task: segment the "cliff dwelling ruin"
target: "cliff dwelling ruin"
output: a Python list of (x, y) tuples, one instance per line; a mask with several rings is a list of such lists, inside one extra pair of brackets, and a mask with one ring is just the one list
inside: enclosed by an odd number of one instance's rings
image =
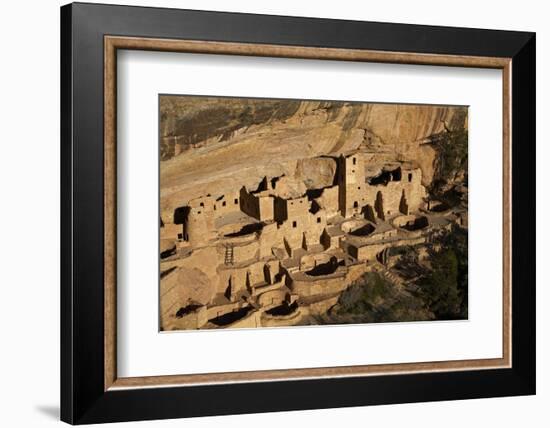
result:
[[(434, 118), (431, 130), (424, 119), (424, 135), (399, 135), (409, 146), (373, 135), (369, 121), (385, 120), (364, 116), (365, 111), (352, 104), (342, 106), (339, 112), (320, 106), (306, 106), (300, 102), (288, 105), (225, 106), (236, 117), (240, 107), (246, 126), (238, 127), (235, 122), (199, 129), (196, 134), (189, 128), (193, 122), (187, 116), (183, 122), (187, 129), (178, 129), (174, 104), (161, 111), (161, 148), (172, 147), (164, 151), (161, 166), (160, 270), (160, 321), (162, 330), (271, 327), (316, 324), (316, 317), (327, 313), (338, 304), (343, 292), (367, 273), (377, 273), (396, 287), (407, 287), (406, 281), (393, 270), (402, 248), (414, 248), (421, 257), (439, 246), (437, 239), (457, 228), (467, 230), (467, 187), (455, 192), (456, 183), (448, 184), (460, 202), (441, 201), (430, 193), (437, 167), (437, 154), (429, 145), (428, 137), (438, 131)], [(455, 113), (431, 107), (426, 116), (454, 117)], [(415, 117), (400, 112), (410, 127)], [(288, 143), (268, 145), (269, 138)], [(302, 144), (314, 147), (303, 151), (295, 150)], [(176, 142), (185, 136), (186, 146)]]

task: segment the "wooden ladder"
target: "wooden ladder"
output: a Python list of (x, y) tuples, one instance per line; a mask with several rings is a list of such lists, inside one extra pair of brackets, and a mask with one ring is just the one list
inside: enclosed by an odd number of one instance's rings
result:
[(233, 245), (226, 245), (225, 248), (225, 265), (233, 265), (234, 261), (234, 250)]

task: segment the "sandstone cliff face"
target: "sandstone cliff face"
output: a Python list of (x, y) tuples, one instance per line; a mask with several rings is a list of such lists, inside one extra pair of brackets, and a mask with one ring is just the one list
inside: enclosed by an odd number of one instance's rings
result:
[(284, 175), (301, 179), (307, 188), (322, 187), (330, 184), (336, 168), (334, 161), (329, 158), (309, 159), (324, 155), (334, 156), (359, 148), (373, 151), (380, 160), (414, 160), (422, 168), (424, 185), (430, 185), (433, 176), (436, 151), (426, 143), (427, 137), (449, 130), (466, 127), (467, 107), (355, 103), (341, 102), (245, 99), (229, 98), (162, 96), (160, 106), (161, 122), (160, 137), (161, 169), (161, 214), (164, 221), (170, 222), (175, 208), (185, 204), (188, 200), (204, 194), (239, 189), (242, 185), (255, 186), (265, 176), (271, 177)]
[(296, 168), (294, 176), (295, 180), (303, 182), (307, 189), (318, 189), (332, 185), (336, 173), (337, 163), (335, 159), (328, 157), (323, 157), (321, 158), (312, 158), (302, 159), (297, 162)]

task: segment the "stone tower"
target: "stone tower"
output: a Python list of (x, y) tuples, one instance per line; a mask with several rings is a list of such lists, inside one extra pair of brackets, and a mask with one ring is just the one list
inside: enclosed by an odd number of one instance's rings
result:
[(364, 160), (358, 152), (347, 156), (340, 156), (338, 164), (339, 175), (338, 179), (339, 189), (339, 210), (344, 217), (348, 217), (361, 212), (361, 204), (362, 195), (365, 190), (365, 177)]

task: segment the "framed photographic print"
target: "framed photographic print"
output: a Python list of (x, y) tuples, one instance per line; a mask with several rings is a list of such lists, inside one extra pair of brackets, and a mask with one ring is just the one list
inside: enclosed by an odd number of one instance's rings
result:
[(61, 342), (62, 420), (75, 424), (535, 394), (535, 35), (531, 33), (75, 3), (61, 8), (62, 245)]

